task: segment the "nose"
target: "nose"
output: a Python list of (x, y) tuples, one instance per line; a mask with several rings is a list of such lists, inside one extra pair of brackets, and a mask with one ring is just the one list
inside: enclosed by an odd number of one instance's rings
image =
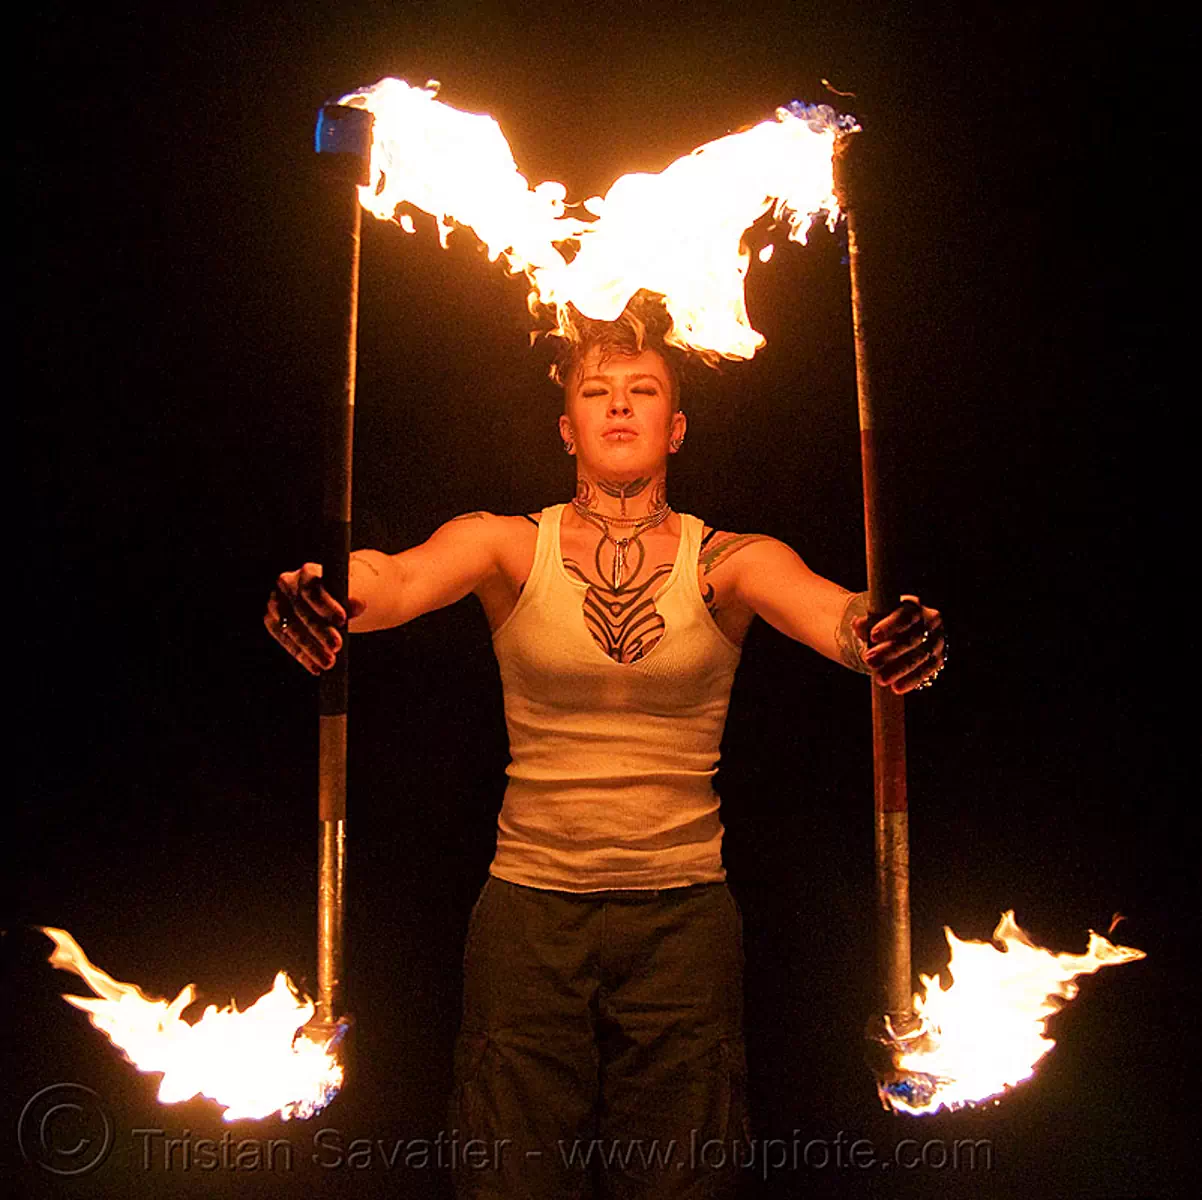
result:
[(633, 411), (623, 389), (616, 389), (612, 392), (607, 414), (611, 416), (629, 416)]

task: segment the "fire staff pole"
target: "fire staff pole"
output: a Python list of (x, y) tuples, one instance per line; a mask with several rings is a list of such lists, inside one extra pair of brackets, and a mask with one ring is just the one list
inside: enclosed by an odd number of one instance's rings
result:
[[(353, 426), (355, 395), (361, 211), (357, 188), (369, 180), (372, 115), (364, 110), (329, 103), (319, 111), (315, 139), (319, 162), (331, 190), (337, 241), (331, 292), (339, 306), (337, 322), (345, 352), (341, 385), (331, 391), (323, 409), (322, 447), (323, 475), (323, 528), (321, 545), (324, 587), (345, 609), (349, 590)], [(315, 1023), (333, 1027), (345, 1017), (344, 964), (344, 910), (346, 866), (348, 639), (346, 629), (335, 665), (321, 676), (319, 708), (319, 814), (317, 1002)]]
[[(872, 686), (872, 707), (878, 959), (887, 1027), (902, 1035), (914, 1025), (912, 982), (904, 699), (888, 688)], [(835, 160), (836, 194), (847, 225), (860, 435), (870, 624), (891, 612), (899, 601), (888, 575), (891, 565), (886, 553), (887, 537), (878, 472), (881, 430), (873, 389), (863, 291), (864, 276), (857, 206), (858, 133), (842, 133), (836, 141)]]

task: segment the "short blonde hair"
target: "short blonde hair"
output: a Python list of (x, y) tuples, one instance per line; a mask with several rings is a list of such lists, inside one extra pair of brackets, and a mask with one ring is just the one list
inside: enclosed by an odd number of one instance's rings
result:
[(602, 364), (612, 356), (635, 357), (647, 349), (656, 352), (664, 363), (670, 389), (670, 397), (673, 409), (679, 406), (680, 391), (679, 350), (668, 345), (665, 339), (672, 322), (659, 296), (640, 291), (629, 303), (616, 321), (593, 320), (574, 311), (568, 335), (561, 338), (550, 370), (551, 378), (566, 391), (589, 352), (600, 348)]

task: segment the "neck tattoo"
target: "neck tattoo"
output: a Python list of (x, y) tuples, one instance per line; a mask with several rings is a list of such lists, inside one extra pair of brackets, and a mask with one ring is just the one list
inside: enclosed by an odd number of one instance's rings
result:
[(597, 485), (601, 491), (613, 498), (618, 498), (620, 502), (620, 517), (627, 517), (626, 502), (627, 498), (641, 494), (651, 482), (651, 476), (626, 482), (598, 480)]

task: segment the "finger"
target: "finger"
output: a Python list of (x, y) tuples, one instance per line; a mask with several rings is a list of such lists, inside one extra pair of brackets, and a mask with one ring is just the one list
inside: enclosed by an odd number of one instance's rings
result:
[(881, 670), (878, 680), (883, 686), (890, 686), (899, 694), (919, 686), (928, 678), (933, 679), (943, 668), (946, 657), (946, 641), (942, 633), (938, 632), (918, 649), (902, 656)]
[[(328, 651), (330, 655), (336, 654), (341, 646), (341, 634), (333, 627), (329, 616), (314, 604), (313, 581), (321, 579), (319, 575), (308, 574), (310, 568), (321, 569), (317, 564), (307, 564), (300, 572), (282, 574), (277, 581), (277, 588), (283, 595), (290, 610), (282, 613), (284, 617), (296, 620), (298, 634), (306, 648), (312, 651)], [(322, 596), (326, 595), (318, 582), (318, 588)]]
[(342, 606), (332, 598), (322, 583), (322, 570), (320, 564), (306, 564), (300, 572), (299, 589), (314, 612), (327, 623), (334, 625), (343, 625), (346, 620), (346, 614)]
[(313, 673), (332, 666), (340, 639), (338, 634), (310, 615), (306, 616), (303, 605), (295, 604), (294, 597), (277, 592), (272, 594), (264, 620), (269, 632), (284, 648)]
[(920, 625), (910, 627), (899, 636), (886, 642), (878, 642), (869, 649), (864, 656), (866, 664), (872, 669), (883, 668), (899, 661), (909, 654), (922, 648), (930, 649), (931, 636), (930, 631)]
[(319, 669), (308, 654), (304, 651), (290, 632), (291, 624), (289, 619), (281, 616), (274, 593), (263, 619), (266, 628), (271, 636), (312, 675), (320, 674)]
[(925, 661), (913, 670), (896, 680), (890, 685), (895, 694), (905, 694), (918, 688), (928, 679), (933, 680), (939, 673), (941, 668), (938, 662), (933, 658)]
[(914, 625), (922, 622), (922, 611), (920, 606), (906, 602), (892, 612), (878, 621), (872, 628), (870, 640), (874, 643), (893, 639)]
[(920, 640), (917, 646), (912, 647), (901, 653), (895, 655), (886, 662), (873, 666), (873, 672), (877, 682), (883, 686), (890, 686), (903, 679), (916, 669), (923, 670), (928, 662), (933, 670), (938, 665), (935, 657), (928, 645)]
[(946, 650), (946, 638), (941, 628), (931, 631), (931, 637), (928, 644), (928, 647), (937, 663), (942, 663), (944, 659)]
[(319, 670), (326, 670), (333, 666), (336, 660), (337, 648), (312, 630), (302, 622), (289, 622), (283, 631), (281, 643), (301, 660), (310, 663)]
[(281, 616), (278, 605), (272, 602), (264, 616), (264, 624), (270, 634), (279, 644), (311, 674), (316, 675), (321, 674), (321, 669), (317, 661), (306, 647), (299, 632), (300, 626), (289, 617)]

